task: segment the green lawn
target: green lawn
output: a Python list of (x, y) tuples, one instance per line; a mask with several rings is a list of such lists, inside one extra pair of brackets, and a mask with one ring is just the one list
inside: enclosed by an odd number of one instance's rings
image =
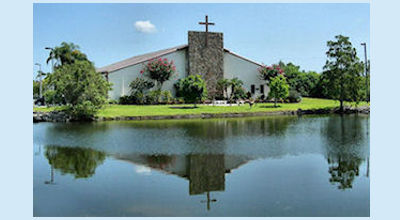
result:
[[(302, 102), (293, 104), (285, 103), (280, 103), (278, 108), (274, 108), (272, 103), (267, 103), (257, 104), (250, 109), (249, 105), (245, 104), (240, 106), (214, 106), (198, 105), (198, 108), (192, 109), (179, 109), (184, 106), (192, 107), (194, 105), (108, 105), (106, 106), (98, 112), (97, 116), (104, 117), (129, 116), (142, 116), (165, 115), (199, 114), (204, 113), (228, 113), (251, 112), (266, 112), (277, 111), (296, 110), (300, 108), (304, 110), (311, 109), (331, 108), (339, 106), (339, 102), (327, 99), (307, 98), (303, 98)], [(45, 112), (55, 110), (61, 110), (62, 107), (44, 107), (40, 108), (34, 108), (34, 111), (41, 111)], [(364, 102), (358, 105), (366, 105), (366, 103)], [(347, 103), (349, 106), (351, 103)]]

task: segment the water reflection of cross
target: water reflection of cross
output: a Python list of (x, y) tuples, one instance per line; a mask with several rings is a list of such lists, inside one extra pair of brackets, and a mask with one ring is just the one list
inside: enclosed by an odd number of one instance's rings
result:
[(203, 200), (200, 202), (203, 203), (207, 202), (207, 210), (210, 210), (210, 204), (211, 202), (215, 202), (218, 200), (214, 199), (210, 199), (210, 193), (211, 192), (207, 191), (207, 201)]
[(205, 46), (207, 46), (208, 36), (208, 25), (215, 25), (215, 23), (209, 22), (208, 21), (208, 15), (206, 15), (205, 18), (205, 22), (199, 22), (200, 25), (205, 25), (206, 29), (205, 33), (206, 32)]

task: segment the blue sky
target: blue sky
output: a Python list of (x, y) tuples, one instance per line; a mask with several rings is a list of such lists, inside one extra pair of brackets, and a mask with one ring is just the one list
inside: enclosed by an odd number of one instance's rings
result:
[[(295, 63), (305, 70), (312, 70), (320, 72), (325, 62), (326, 41), (334, 39), (335, 35), (341, 34), (349, 37), (359, 56), (363, 60), (363, 50), (359, 43), (366, 42), (369, 46), (370, 21), (369, 4), (365, 3), (351, 4), (347, 3), (337, 4), (301, 4), (297, 3), (289, 4), (170, 4), (36, 4), (34, 6), (33, 25), (33, 62), (42, 64), (42, 70), (50, 71), (51, 67), (45, 63), (48, 53), (44, 48), (58, 46), (62, 41), (77, 43), (83, 52), (87, 54), (89, 59), (95, 63), (96, 67), (100, 67), (137, 55), (183, 44), (187, 44), (187, 31), (192, 30), (204, 31), (204, 26), (198, 25), (198, 21), (203, 21), (206, 13), (209, 17), (209, 21), (217, 23), (208, 30), (224, 33), (224, 47), (236, 53), (258, 62), (268, 64), (276, 63), (280, 60)], [(155, 29), (146, 29), (146, 23), (135, 27), (137, 21), (149, 21)], [(33, 71), (37, 71), (36, 65)]]

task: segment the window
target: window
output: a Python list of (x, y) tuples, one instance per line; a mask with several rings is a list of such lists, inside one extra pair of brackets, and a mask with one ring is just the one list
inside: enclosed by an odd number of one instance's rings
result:
[(264, 85), (260, 85), (260, 93), (264, 93)]
[(255, 85), (253, 83), (251, 86), (251, 93), (254, 94), (255, 92)]

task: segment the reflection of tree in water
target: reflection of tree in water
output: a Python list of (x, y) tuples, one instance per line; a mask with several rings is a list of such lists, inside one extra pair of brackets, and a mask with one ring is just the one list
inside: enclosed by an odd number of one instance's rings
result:
[(56, 135), (64, 133), (66, 133), (69, 135), (83, 135), (88, 136), (99, 133), (103, 132), (107, 132), (108, 130), (112, 128), (112, 123), (100, 122), (77, 122), (75, 123), (62, 123), (53, 125), (48, 127), (48, 131), (49, 135)]
[(188, 135), (197, 137), (212, 138), (226, 138), (232, 136), (239, 136), (244, 135), (249, 136), (266, 135), (270, 136), (275, 135), (281, 135), (285, 134), (286, 130), (290, 124), (296, 119), (296, 117), (284, 116), (278, 116), (274, 117), (251, 118), (239, 119), (228, 119), (212, 120), (206, 123), (198, 123), (201, 128), (194, 126), (187, 127)]
[(106, 154), (102, 152), (91, 149), (86, 148), (70, 147), (48, 146), (47, 145), (45, 155), (48, 160), (49, 164), (54, 168), (61, 171), (62, 174), (67, 174), (65, 173), (73, 174), (75, 178), (86, 178), (90, 177), (95, 173), (95, 169), (104, 161)]
[(358, 116), (353, 115), (349, 116), (344, 116), (330, 117), (323, 132), (325, 135), (327, 142), (326, 151), (327, 149), (326, 155), (329, 166), (329, 172), (331, 176), (329, 180), (332, 184), (338, 184), (339, 189), (345, 189), (352, 188), (355, 177), (359, 175), (359, 167), (364, 160), (365, 155), (363, 155), (366, 147), (364, 143), (366, 136), (362, 125), (362, 121)]
[(174, 160), (174, 158), (173, 156), (165, 155), (147, 155), (146, 157), (147, 165), (153, 168), (162, 169), (166, 167), (171, 164)]

